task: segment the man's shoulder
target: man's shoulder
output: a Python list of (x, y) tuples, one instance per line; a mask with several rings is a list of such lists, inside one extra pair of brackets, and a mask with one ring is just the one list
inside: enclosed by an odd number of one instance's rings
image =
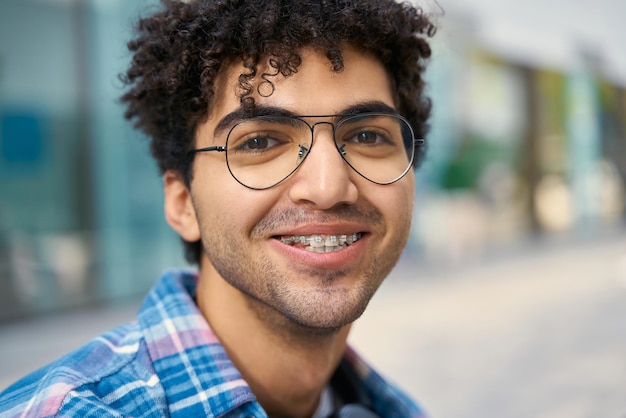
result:
[[(9, 417), (14, 416), (82, 416), (81, 411), (100, 411), (111, 413), (150, 416), (148, 412), (158, 404), (161, 391), (158, 384), (158, 379), (152, 368), (140, 328), (136, 323), (129, 323), (98, 336), (80, 348), (18, 381), (0, 394), (0, 415)], [(142, 405), (143, 412), (139, 414), (124, 410), (132, 404), (123, 400), (132, 393), (151, 404)]]

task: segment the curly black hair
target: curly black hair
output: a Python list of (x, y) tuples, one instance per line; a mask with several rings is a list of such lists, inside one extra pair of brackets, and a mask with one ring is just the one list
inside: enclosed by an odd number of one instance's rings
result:
[[(137, 36), (127, 44), (133, 55), (131, 65), (121, 79), (130, 87), (120, 100), (127, 105), (125, 116), (151, 138), (151, 150), (161, 172), (172, 170), (179, 171), (189, 186), (193, 156), (189, 151), (194, 147), (196, 127), (206, 118), (215, 99), (215, 81), (220, 72), (238, 60), (244, 64), (245, 71), (239, 76), (239, 96), (243, 110), (254, 108), (252, 80), (257, 74), (257, 66), (269, 58), (273, 73), (262, 75), (265, 80), (274, 75), (288, 76), (296, 72), (301, 62), (299, 52), (304, 47), (311, 47), (325, 54), (333, 71), (340, 72), (343, 68), (340, 46), (347, 44), (361, 51), (372, 54), (382, 62), (391, 77), (399, 113), (409, 120), (418, 138), (425, 138), (431, 107), (430, 100), (424, 96), (423, 72), (431, 51), (427, 38), (434, 36), (435, 27), (427, 15), (409, 3), (398, 3), (392, 0), (162, 0), (162, 8), (150, 16), (140, 19), (136, 26)], [(199, 264), (202, 248), (199, 242), (185, 242), (185, 256), (190, 263)], [(414, 159), (419, 164), (423, 150)]]

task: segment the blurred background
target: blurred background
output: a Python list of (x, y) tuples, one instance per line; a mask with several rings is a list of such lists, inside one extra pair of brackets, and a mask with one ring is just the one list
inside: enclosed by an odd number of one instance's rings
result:
[(134, 131), (123, 117), (123, 108), (118, 101), (123, 85), (118, 77), (130, 61), (124, 46), (131, 36), (134, 18), (154, 1), (3, 0), (0, 4), (0, 269), (0, 319), (43, 313), (73, 306), (131, 297), (144, 293), (166, 267), (183, 263), (180, 243), (163, 221), (161, 184), (156, 167), (148, 152), (147, 140)]
[[(434, 107), (427, 160), (417, 173), (417, 202), (411, 240), (397, 271), (354, 331), (353, 341), (371, 360), (421, 400), (434, 417), (574, 417), (626, 417), (626, 53), (626, 3), (620, 0), (575, 1), (427, 0), (419, 4), (435, 17), (439, 30), (432, 43), (434, 52), (427, 76)], [(180, 241), (163, 220), (161, 183), (146, 140), (125, 121), (118, 99), (123, 89), (118, 77), (130, 62), (125, 46), (137, 15), (158, 3), (154, 0), (1, 0), (0, 5), (0, 390), (13, 380), (114, 325), (131, 318), (140, 300), (165, 268), (184, 265)]]

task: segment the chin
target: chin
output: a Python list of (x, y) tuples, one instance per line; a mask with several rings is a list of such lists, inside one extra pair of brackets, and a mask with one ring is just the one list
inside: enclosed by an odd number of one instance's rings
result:
[[(313, 299), (309, 298), (306, 304), (297, 307), (292, 305), (292, 309), (283, 312), (283, 316), (292, 324), (295, 329), (300, 329), (302, 333), (310, 335), (324, 335), (336, 333), (345, 327), (352, 324), (355, 321), (363, 314), (371, 298), (368, 296), (359, 295), (360, 297), (349, 295), (344, 292), (332, 292), (333, 295), (319, 295)], [(353, 300), (349, 303), (351, 297)]]

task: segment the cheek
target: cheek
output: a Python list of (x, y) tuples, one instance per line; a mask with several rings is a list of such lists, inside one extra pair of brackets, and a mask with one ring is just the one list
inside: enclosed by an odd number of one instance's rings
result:
[(403, 183), (403, 189), (404, 202), (403, 204), (407, 209), (411, 217), (414, 210), (415, 202), (415, 180), (414, 175), (412, 172), (407, 175), (406, 179), (406, 183)]
[(243, 236), (249, 236), (252, 229), (270, 210), (277, 200), (271, 190), (256, 191), (245, 188), (237, 183), (236, 185), (229, 184), (223, 187), (207, 187), (204, 191), (196, 190), (195, 196), (196, 210), (201, 224), (202, 234), (207, 236), (224, 235), (228, 234), (233, 239), (239, 239)]
[(376, 204), (386, 216), (388, 223), (404, 225), (411, 220), (414, 206), (414, 189), (412, 181), (383, 187), (391, 187), (388, 189), (384, 189), (375, 194)]

